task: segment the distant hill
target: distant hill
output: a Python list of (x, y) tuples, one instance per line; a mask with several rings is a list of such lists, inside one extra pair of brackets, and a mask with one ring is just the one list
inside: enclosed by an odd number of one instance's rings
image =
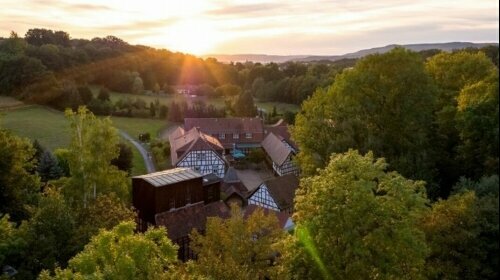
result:
[(207, 55), (201, 57), (203, 58), (208, 58), (210, 57), (215, 58), (219, 61), (224, 63), (237, 62), (243, 62), (250, 61), (255, 62), (266, 63), (273, 62), (280, 63), (288, 61), (297, 61), (311, 56), (309, 55), (276, 55), (254, 54), (235, 54), (233, 55), (217, 54)]
[(310, 55), (276, 55), (254, 54), (250, 54), (220, 55), (216, 54), (203, 56), (203, 58), (214, 57), (219, 61), (224, 63), (235, 62), (242, 62), (249, 61), (265, 63), (273, 62), (280, 63), (288, 61), (298, 61), (302, 62), (321, 61), (335, 61), (343, 59), (358, 58), (371, 54), (378, 53), (384, 53), (389, 51), (396, 47), (400, 46), (415, 51), (420, 51), (433, 49), (437, 49), (445, 51), (451, 51), (456, 49), (471, 48), (479, 48), (490, 45), (498, 46), (498, 43), (482, 43), (460, 42), (450, 42), (446, 43), (413, 44), (400, 45), (396, 44), (387, 45), (387, 46), (360, 50), (355, 52), (341, 55), (322, 56)]

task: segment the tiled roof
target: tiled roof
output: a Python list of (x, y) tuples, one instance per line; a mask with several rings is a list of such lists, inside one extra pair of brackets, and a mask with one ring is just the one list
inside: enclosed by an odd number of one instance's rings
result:
[(296, 149), (297, 149), (297, 145), (291, 140), (291, 136), (289, 131), (288, 129), (289, 125), (282, 119), (280, 119), (276, 124), (266, 126), (265, 129), (266, 134), (273, 133), (281, 140), (284, 140), (289, 144)]
[(227, 169), (227, 170), (223, 179), (223, 182), (226, 183), (234, 183), (241, 182), (240, 178), (238, 176), (235, 168), (231, 166)]
[(292, 218), (289, 216), (291, 215), (286, 212), (280, 212), (270, 209), (266, 208), (253, 204), (249, 204), (245, 209), (244, 213), (244, 217), (245, 219), (252, 214), (258, 209), (262, 209), (263, 210), (265, 215), (273, 214), (277, 217), (280, 228), (284, 228), (289, 218)]
[(295, 192), (299, 185), (299, 180), (294, 174), (288, 174), (283, 176), (278, 177), (265, 181), (257, 188), (251, 193), (250, 193), (248, 197), (251, 197), (262, 185), (266, 185), (269, 193), (280, 210), (283, 210), (293, 206), (294, 196), (295, 198)]
[(144, 180), (156, 187), (168, 185), (173, 184), (184, 181), (202, 177), (203, 175), (189, 168), (175, 168), (171, 169), (162, 171), (133, 177), (134, 178), (139, 178)]
[(187, 131), (180, 127), (179, 127), (169, 135), (169, 140), (171, 148), (171, 161), (174, 166), (188, 153), (191, 151), (202, 150), (211, 150), (218, 151), (222, 152), (223, 147), (219, 140), (213, 137), (202, 132), (197, 128), (193, 128)]
[(263, 133), (263, 124), (261, 118), (184, 118), (184, 126), (186, 130), (190, 130), (194, 127), (197, 127), (205, 133), (209, 134), (222, 133)]
[[(189, 235), (193, 229), (200, 231), (204, 231), (206, 227), (207, 217), (217, 217), (225, 219), (230, 217), (230, 208), (222, 201), (205, 204), (202, 202), (186, 205), (186, 206), (162, 213), (156, 214), (155, 221), (157, 226), (163, 226), (167, 228), (168, 237), (172, 240), (175, 240)], [(246, 219), (249, 216), (258, 209), (263, 209), (265, 214), (274, 214), (278, 219), (279, 223), (282, 228), (284, 227), (290, 215), (286, 213), (282, 213), (264, 208), (254, 205), (249, 205), (244, 210), (243, 214)]]
[(272, 160), (274, 162), (279, 165), (283, 164), (289, 156), (293, 152), (287, 144), (283, 142), (282, 138), (278, 137), (273, 133), (269, 133), (262, 142), (262, 146), (263, 148)]
[(205, 205), (204, 202), (200, 202), (192, 204), (166, 212), (160, 213), (155, 216), (156, 225), (160, 226), (164, 226), (167, 228), (168, 236), (171, 240), (175, 240), (179, 238), (184, 237), (191, 233), (192, 229), (195, 229), (201, 231), (205, 230), (206, 223), (208, 217), (215, 217), (228, 218), (230, 215), (230, 209), (224, 202), (220, 201), (214, 202)]

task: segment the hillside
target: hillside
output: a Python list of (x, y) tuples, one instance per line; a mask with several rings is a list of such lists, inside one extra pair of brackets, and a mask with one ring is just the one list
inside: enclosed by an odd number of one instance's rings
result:
[(341, 55), (320, 56), (314, 55), (276, 55), (254, 54), (235, 54), (233, 55), (217, 54), (203, 56), (203, 58), (214, 57), (219, 61), (224, 63), (235, 62), (244, 62), (249, 61), (265, 63), (273, 62), (280, 63), (288, 61), (310, 62), (313, 61), (323, 61), (325, 60), (334, 61), (351, 58), (358, 58), (375, 53), (384, 53), (389, 51), (396, 47), (401, 46), (414, 51), (420, 51), (433, 49), (437, 49), (445, 51), (451, 51), (456, 49), (471, 48), (479, 48), (491, 45), (498, 46), (498, 43), (482, 43), (460, 42), (449, 42), (445, 43), (434, 43), (412, 44), (405, 44), (401, 45), (397, 44), (393, 44), (381, 47), (377, 47), (368, 49), (364, 49), (354, 52)]

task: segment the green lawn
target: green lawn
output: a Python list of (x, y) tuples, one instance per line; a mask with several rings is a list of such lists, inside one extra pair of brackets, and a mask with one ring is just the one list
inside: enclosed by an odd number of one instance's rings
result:
[(173, 124), (171, 122), (155, 119), (139, 118), (117, 117), (111, 117), (112, 122), (114, 126), (126, 132), (131, 136), (137, 139), (139, 134), (144, 133), (149, 133), (152, 139), (157, 137), (161, 131), (171, 125)]
[[(70, 132), (69, 121), (65, 118), (63, 113), (46, 107), (34, 105), (10, 110), (0, 110), (0, 127), (9, 129), (17, 135), (29, 138), (33, 140), (36, 139), (45, 147), (51, 150), (68, 146), (70, 139)], [(154, 139), (161, 130), (172, 124), (165, 121), (150, 119), (131, 118), (119, 117), (111, 117), (114, 126), (123, 130), (136, 139), (139, 133), (149, 132)], [(131, 145), (134, 154), (132, 175), (137, 175), (146, 173), (145, 165), (137, 149)]]
[(33, 140), (37, 139), (43, 146), (51, 150), (58, 148), (67, 146), (70, 141), (70, 130), (69, 123), (65, 118), (63, 113), (41, 106), (30, 106), (13, 110), (0, 111), (1, 116), (0, 119), (0, 127), (6, 128), (11, 130), (17, 135), (29, 138)]

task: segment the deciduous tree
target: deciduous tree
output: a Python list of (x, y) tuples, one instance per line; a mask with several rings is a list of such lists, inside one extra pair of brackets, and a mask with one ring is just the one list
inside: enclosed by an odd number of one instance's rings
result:
[(266, 214), (261, 210), (257, 210), (246, 219), (238, 206), (232, 205), (230, 218), (226, 220), (216, 217), (208, 218), (205, 235), (203, 235), (195, 231), (191, 234), (193, 250), (197, 253), (197, 260), (191, 264), (194, 271), (211, 279), (254, 279), (258, 278), (275, 279), (279, 278), (281, 270), (279, 256), (283, 252), (281, 241), (284, 237), (284, 232), (279, 226), (276, 216), (270, 213)]
[(91, 242), (86, 246), (84, 250), (69, 261), (68, 268), (63, 270), (59, 269), (55, 269), (55, 275), (52, 277), (48, 271), (41, 272), (40, 280), (59, 279), (82, 279), (86, 278), (101, 279), (178, 279), (175, 271), (175, 267), (177, 252), (177, 246), (172, 243), (167, 237), (166, 230), (161, 228), (150, 229), (144, 233), (134, 233), (135, 228), (135, 224), (131, 222), (122, 222), (111, 230), (107, 231), (101, 231), (97, 236), (93, 237)]
[(297, 192), (294, 219), (296, 226), (294, 237), (286, 258), (290, 261), (290, 277), (294, 279), (423, 279), (425, 258), (428, 251), (423, 232), (417, 226), (417, 219), (425, 209), (426, 200), (424, 182), (409, 180), (395, 172), (386, 172), (387, 164), (384, 159), (374, 159), (372, 152), (362, 156), (357, 151), (351, 150), (346, 153), (332, 156), (329, 164), (315, 176), (303, 179)]

